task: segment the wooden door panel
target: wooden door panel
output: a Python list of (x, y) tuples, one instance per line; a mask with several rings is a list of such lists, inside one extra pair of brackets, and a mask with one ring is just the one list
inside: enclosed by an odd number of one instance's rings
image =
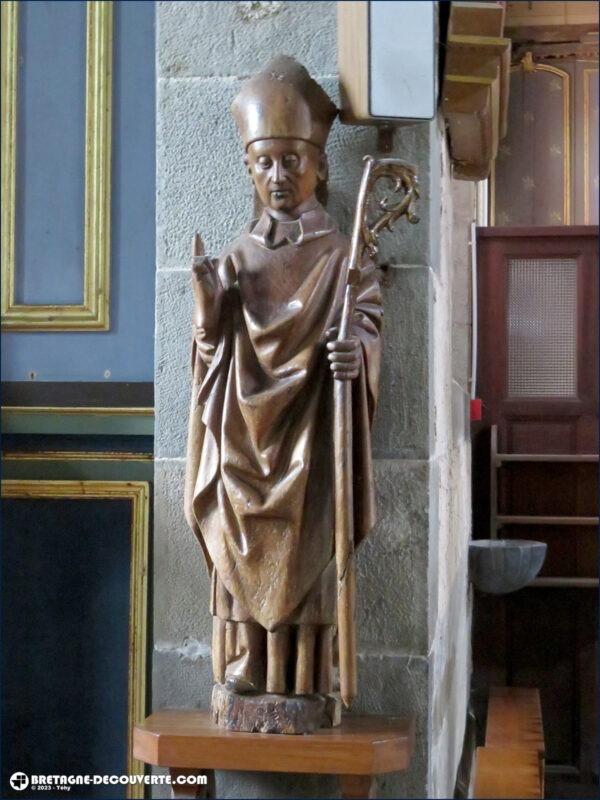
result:
[[(596, 421), (597, 391), (597, 357), (598, 349), (596, 316), (598, 280), (597, 263), (597, 228), (579, 226), (575, 227), (541, 229), (498, 229), (486, 228), (478, 230), (478, 298), (481, 323), (479, 329), (479, 391), (484, 401), (485, 421), (492, 420), (498, 423), (501, 440), (506, 446), (508, 430), (500, 427), (514, 418), (528, 418), (533, 422), (554, 417), (556, 422), (572, 422), (579, 426), (581, 417), (590, 416), (586, 434), (593, 432)], [(577, 382), (575, 395), (571, 397), (515, 397), (508, 393), (508, 333), (507, 329), (508, 265), (511, 259), (534, 259), (548, 261), (573, 258), (577, 264)], [(542, 449), (534, 452), (550, 452), (541, 436)]]
[(578, 420), (576, 416), (570, 419), (560, 418), (545, 418), (541, 422), (538, 417), (507, 419), (505, 422), (503, 438), (507, 445), (507, 452), (516, 453), (542, 453), (565, 454), (577, 452), (577, 430)]

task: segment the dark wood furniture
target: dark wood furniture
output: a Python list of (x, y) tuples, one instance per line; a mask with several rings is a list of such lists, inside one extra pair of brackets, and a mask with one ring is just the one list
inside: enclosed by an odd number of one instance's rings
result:
[[(598, 454), (537, 454), (525, 453), (511, 454), (498, 452), (498, 432), (497, 425), (492, 425), (490, 433), (490, 538), (498, 538), (504, 526), (526, 526), (530, 528), (541, 526), (598, 527), (599, 516), (547, 515), (538, 513), (532, 515), (498, 514), (498, 487), (501, 476), (498, 472), (503, 466), (513, 464), (561, 464), (566, 465), (589, 464), (598, 464), (599, 460)], [(587, 577), (563, 575), (539, 577), (532, 581), (531, 587), (542, 587), (597, 588), (600, 580), (596, 577)]]
[(414, 719), (380, 716), (344, 716), (340, 727), (304, 736), (246, 733), (229, 731), (213, 723), (209, 712), (192, 710), (163, 710), (153, 714), (134, 729), (134, 753), (136, 758), (149, 764), (169, 768), (172, 778), (190, 773), (207, 775), (207, 786), (173, 785), (173, 796), (184, 798), (215, 797), (214, 769), (339, 775), (342, 798), (374, 798), (374, 777), (379, 774), (407, 770), (414, 748)]
[(596, 770), (596, 680), (598, 605), (597, 495), (598, 451), (597, 387), (598, 383), (598, 228), (594, 226), (534, 227), (478, 229), (478, 370), (477, 393), (483, 400), (483, 422), (473, 425), (473, 505), (475, 538), (523, 538), (547, 542), (548, 550), (543, 570), (531, 586), (501, 598), (476, 594), (473, 631), (474, 699), (480, 716), (485, 716), (485, 702), (490, 685), (539, 686), (547, 741), (547, 781), (553, 781), (557, 773), (575, 783), (592, 784)]

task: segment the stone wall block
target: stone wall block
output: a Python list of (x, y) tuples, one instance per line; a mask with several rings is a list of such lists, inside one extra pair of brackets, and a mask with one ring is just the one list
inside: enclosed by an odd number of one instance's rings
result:
[(154, 711), (167, 708), (209, 709), (213, 683), (212, 668), (210, 652), (205, 656), (194, 660), (186, 657), (175, 651), (157, 650), (155, 646), (152, 681), (153, 691), (152, 707)]
[(252, 217), (253, 187), (242, 161), (243, 147), (229, 109), (240, 87), (240, 81), (228, 78), (209, 80), (194, 79), (180, 80), (159, 80), (157, 103), (157, 259), (158, 269), (183, 268), (190, 264), (191, 240), (195, 230), (201, 234), (208, 255), (218, 255), (224, 246), (238, 235)]
[(166, 648), (170, 647), (195, 656), (202, 651), (201, 643), (210, 643), (212, 634), (212, 619), (209, 612), (210, 580), (200, 545), (185, 521), (183, 508), (184, 462), (159, 460), (155, 465), (153, 593), (154, 620), (153, 625), (154, 639)]
[(430, 271), (424, 267), (390, 267), (381, 277), (384, 310), (382, 368), (378, 406), (375, 418), (373, 436), (373, 449), (376, 458), (405, 458), (414, 459), (427, 458), (429, 453), (429, 369), (428, 348), (430, 304)]
[(466, 391), (470, 391), (471, 363), (471, 342), (472, 328), (471, 324), (453, 323), (452, 352), (452, 376), (454, 380), (463, 387)]
[(476, 184), (466, 181), (452, 180), (450, 186), (452, 205), (452, 314), (453, 322), (465, 325), (471, 322), (471, 285), (470, 241), (471, 235), (470, 226), (476, 215)]
[(454, 379), (452, 382), (452, 435), (454, 448), (463, 447), (470, 442), (470, 397), (468, 391)]
[(429, 770), (429, 797), (452, 797), (456, 778), (456, 771), (462, 752), (466, 713), (469, 700), (469, 681), (464, 679), (471, 671), (470, 627), (471, 613), (471, 602), (467, 576), (467, 552), (465, 548), (449, 589), (448, 617), (444, 620), (445, 631), (438, 638), (430, 654), (430, 669), (432, 678), (430, 682), (431, 748)]
[(440, 496), (441, 474), (440, 466), (437, 458), (429, 461), (429, 506), (428, 510), (429, 520), (429, 551), (430, 555), (428, 567), (428, 645), (431, 650), (436, 632), (438, 617), (438, 608), (440, 600), (439, 593), (439, 584), (440, 562), (439, 554), (440, 544), (439, 538), (440, 514)]
[(157, 72), (160, 77), (170, 77), (251, 75), (275, 55), (283, 54), (295, 57), (314, 75), (331, 75), (337, 71), (336, 2), (279, 2), (159, 2), (157, 17)]
[(428, 462), (375, 461), (375, 479), (378, 520), (374, 529), (357, 551), (357, 618), (359, 649), (392, 648), (423, 655), (427, 654), (427, 572), (428, 550)]
[(427, 721), (429, 673), (427, 659), (419, 656), (369, 653), (358, 655), (358, 696), (351, 713), (368, 713), (392, 715), (416, 715), (416, 735), (415, 750), (410, 768), (404, 773), (390, 774), (379, 778), (379, 792), (376, 797), (395, 798), (426, 798), (427, 770)]
[(156, 279), (156, 313), (159, 326), (155, 344), (155, 403), (156, 411), (155, 456), (169, 458), (184, 457), (185, 453), (192, 384), (191, 357), (193, 302), (190, 271), (158, 271)]

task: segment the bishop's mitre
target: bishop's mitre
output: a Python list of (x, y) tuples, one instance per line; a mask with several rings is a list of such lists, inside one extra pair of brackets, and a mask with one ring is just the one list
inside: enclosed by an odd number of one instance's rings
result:
[(325, 146), (330, 129), (337, 112), (336, 106), (318, 83), (312, 79), (307, 70), (293, 58), (286, 56), (276, 56), (258, 73), (246, 82), (232, 104), (232, 112), (240, 131), (246, 150), (252, 142), (260, 139), (289, 138), (306, 140), (321, 148)]

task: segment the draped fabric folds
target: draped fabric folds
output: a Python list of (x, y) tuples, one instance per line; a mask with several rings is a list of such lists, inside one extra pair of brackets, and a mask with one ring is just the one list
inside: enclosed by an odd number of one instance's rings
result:
[[(279, 224), (266, 212), (218, 258), (219, 275), (226, 290), (218, 328), (210, 333), (199, 332), (194, 339), (192, 361), (194, 375), (188, 444), (185, 506), (188, 522), (200, 540), (213, 577), (230, 594), (238, 608), (269, 631), (290, 622), (330, 623), (325, 607), (335, 605), (335, 596), (324, 601), (317, 590), (324, 575), (331, 575), (334, 550), (332, 400), (332, 377), (325, 347), (327, 330), (338, 322), (344, 293), (344, 264), (350, 245), (321, 206), (315, 203), (292, 227)], [(374, 265), (364, 264), (353, 328), (362, 345), (362, 370), (353, 387), (355, 518), (356, 545), (368, 534), (374, 522), (370, 429), (377, 397), (380, 363), (381, 298)]]

